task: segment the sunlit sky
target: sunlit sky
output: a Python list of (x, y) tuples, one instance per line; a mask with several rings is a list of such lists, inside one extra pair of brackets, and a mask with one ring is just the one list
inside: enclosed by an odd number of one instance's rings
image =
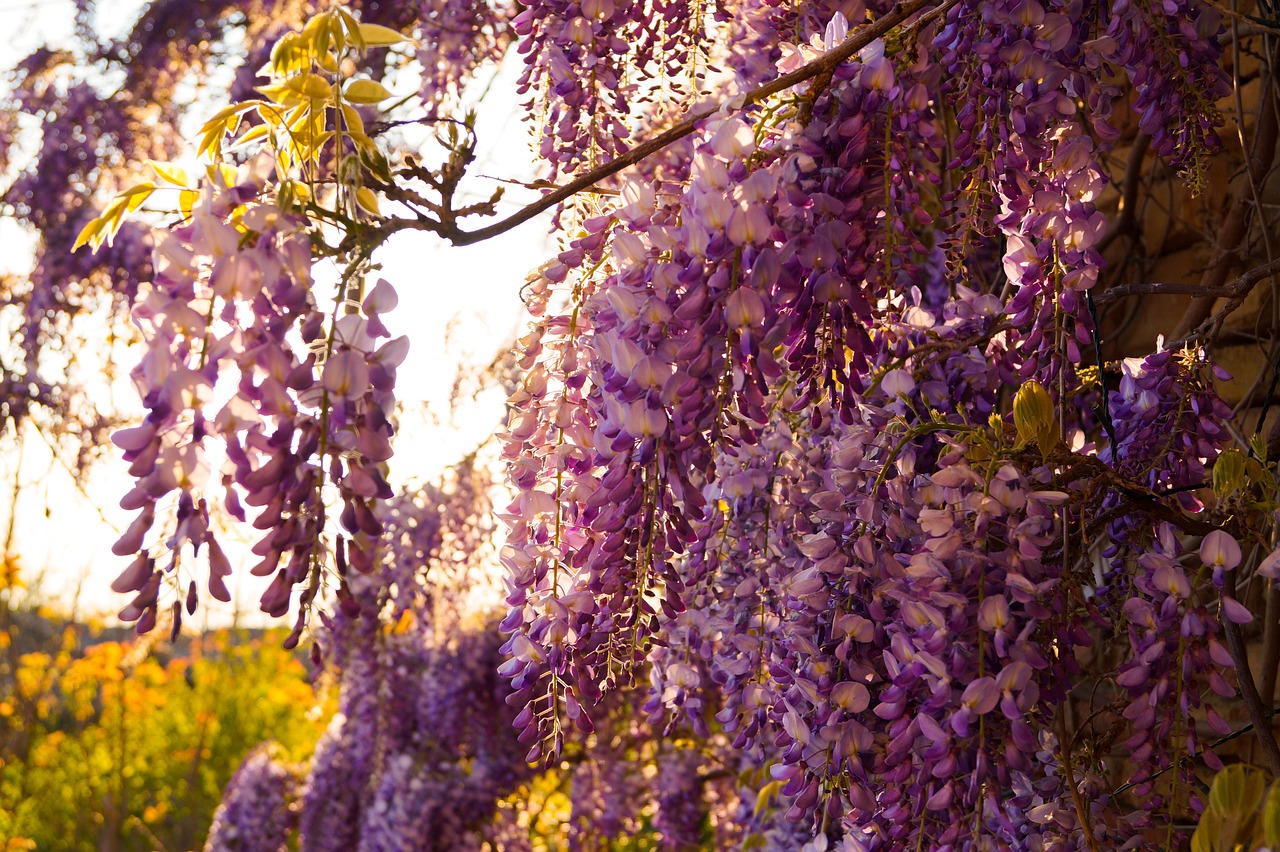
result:
[[(393, 335), (408, 334), (412, 342), (409, 356), (400, 369), (397, 395), (405, 407), (393, 462), (393, 486), (434, 479), (443, 468), (489, 439), (503, 412), (502, 395), (493, 391), (452, 413), (448, 401), (460, 364), (487, 364), (507, 346), (526, 321), (518, 294), (527, 273), (550, 254), (545, 217), (481, 245), (455, 249), (427, 235), (400, 234), (375, 259), (400, 296), (399, 306), (385, 320)], [(128, 601), (110, 591), (110, 583), (127, 562), (111, 554), (110, 547), (132, 517), (116, 503), (130, 485), (124, 466), (111, 451), (81, 488), (34, 434), (23, 440), (15, 546), (29, 583), (38, 582), (40, 595), (87, 616), (114, 613)], [(529, 140), (514, 93), (515, 62), (509, 60), (479, 111), (477, 130), (481, 152), (474, 173), (523, 180), (533, 179)], [(73, 4), (67, 0), (0, 0), (0, 32), (16, 35), (0, 41), (0, 69), (6, 69), (40, 43), (62, 47), (71, 36)], [(11, 222), (0, 219), (0, 266), (21, 270), (29, 260), (29, 242)], [(0, 523), (7, 524), (18, 455), (7, 443), (0, 448)], [(141, 4), (136, 0), (118, 0), (101, 4), (110, 13), (102, 18), (124, 26)], [(255, 621), (257, 593), (252, 585), (232, 589), (244, 620)], [(231, 610), (206, 609), (207, 595), (202, 602), (204, 617), (215, 623), (228, 619)], [(128, 391), (120, 394), (122, 404), (138, 404)], [(244, 551), (244, 568), (256, 560)], [(139, 353), (128, 353), (129, 366)]]

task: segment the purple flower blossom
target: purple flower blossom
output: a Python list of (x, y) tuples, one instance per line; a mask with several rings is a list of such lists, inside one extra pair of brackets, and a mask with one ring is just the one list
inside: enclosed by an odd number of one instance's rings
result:
[(214, 815), (213, 824), (204, 847), (205, 852), (281, 852), (289, 848), (289, 840), (297, 822), (296, 800), (299, 784), (295, 769), (283, 763), (274, 743), (267, 743), (253, 750), (240, 766), (224, 793), (222, 801)]

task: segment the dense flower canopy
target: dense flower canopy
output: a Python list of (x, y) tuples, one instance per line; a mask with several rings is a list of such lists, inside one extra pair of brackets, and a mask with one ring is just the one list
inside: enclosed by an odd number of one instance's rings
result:
[[(1055, 849), (1171, 848), (1186, 839), (1233, 729), (1252, 723), (1264, 763), (1280, 775), (1270, 713), (1280, 649), (1280, 600), (1274, 596), (1278, 444), (1262, 430), (1276, 390), (1274, 338), (1251, 391), (1225, 400), (1224, 331), (1276, 274), (1265, 198), (1277, 132), (1273, 22), (1197, 0), (920, 0), (816, 3), (541, 0), (518, 6), (446, 0), (314, 10), (292, 3), (219, 3), (194, 23), (157, 0), (129, 39), (93, 55), (128, 72), (110, 97), (47, 51), (23, 63), (12, 112), (42, 119), (43, 145), (4, 197), (43, 240), (34, 273), (6, 284), (23, 366), (4, 360), (0, 419), (41, 418), (90, 441), (102, 424), (75, 399), (75, 375), (56, 360), (65, 318), (104, 298), (129, 311), (146, 347), (133, 375), (147, 414), (112, 437), (137, 481), (122, 502), (138, 514), (114, 551), (133, 560), (115, 582), (140, 630), (179, 623), (204, 594), (224, 600), (232, 568), (216, 533), (223, 516), (258, 530), (251, 573), (271, 579), (260, 608), (294, 623), (342, 683), (342, 710), (303, 781), (257, 751), (233, 783), (209, 848), (283, 848), (295, 831), (305, 849), (518, 848), (529, 843), (531, 791), (556, 783), (568, 789), (570, 846), (606, 849), (613, 838), (641, 834), (668, 848)], [(463, 613), (493, 537), (483, 465), (460, 466), (451, 485), (404, 496), (394, 490), (395, 376), (410, 341), (386, 333), (401, 283), (377, 278), (376, 250), (396, 232), (475, 243), (554, 207), (559, 250), (521, 288), (531, 326), (518, 342), (500, 451), (509, 488), (500, 550), (505, 610), (490, 620)], [(477, 143), (466, 93), (470, 76), (509, 52), (546, 175), (545, 191), (509, 218), (469, 181)], [(201, 117), (202, 175), (155, 165), (159, 182), (180, 190), (176, 220), (153, 230), (127, 219), (157, 188), (124, 176), (177, 151), (178, 93), (235, 29), (248, 49), (224, 109)], [(1151, 272), (1178, 230), (1210, 244), (1199, 283), (1161, 283)], [(1157, 337), (1123, 336), (1135, 310), (1169, 317)], [(382, 80), (418, 71), (420, 91), (390, 106)], [(1142, 218), (1157, 184), (1167, 188), (1165, 237)], [(413, 151), (391, 130), (405, 123), (432, 128), (433, 146)], [(322, 261), (342, 269), (335, 289), (317, 282)], [(1224, 173), (1243, 151), (1242, 178), (1226, 193)], [(1182, 317), (1150, 308), (1189, 295)], [(1245, 644), (1264, 643), (1257, 679)], [(1260, 408), (1252, 428), (1231, 406)]]

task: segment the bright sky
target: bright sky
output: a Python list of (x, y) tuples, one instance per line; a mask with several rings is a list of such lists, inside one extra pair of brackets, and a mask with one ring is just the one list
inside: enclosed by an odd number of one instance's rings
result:
[[(551, 254), (545, 218), (483, 244), (456, 249), (424, 235), (400, 235), (376, 258), (400, 296), (399, 307), (385, 319), (393, 335), (408, 334), (412, 342), (408, 358), (400, 368), (397, 393), (405, 408), (393, 463), (393, 485), (433, 479), (446, 466), (487, 440), (503, 415), (503, 398), (493, 392), (454, 413), (455, 423), (440, 422), (450, 417), (448, 400), (460, 363), (489, 363), (524, 325), (523, 309), (518, 293), (528, 271)], [(81, 490), (35, 436), (28, 436), (21, 462), (16, 541), (28, 581), (39, 578), (41, 596), (76, 605), (81, 614), (115, 613), (128, 599), (110, 592), (110, 583), (127, 562), (111, 554), (110, 546), (132, 518), (116, 504), (130, 483), (123, 464), (111, 453)], [(533, 178), (528, 138), (514, 93), (515, 63), (510, 61), (479, 111), (478, 134), (482, 152), (474, 173), (525, 180)], [(57, 47), (71, 36), (73, 6), (70, 0), (0, 0), (0, 32), (21, 34), (0, 46), (0, 69), (7, 68), (41, 42)], [(17, 456), (10, 446), (0, 448), (0, 523), (8, 523)], [(17, 266), (29, 245), (12, 223), (0, 219), (0, 263)], [(107, 4), (113, 21), (132, 21), (139, 0), (120, 0)], [(255, 587), (232, 588), (242, 614), (257, 613)], [(225, 620), (230, 610), (213, 614), (211, 620)]]

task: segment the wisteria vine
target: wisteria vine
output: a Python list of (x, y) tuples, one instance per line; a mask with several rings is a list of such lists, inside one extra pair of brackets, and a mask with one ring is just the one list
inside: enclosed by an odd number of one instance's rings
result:
[[(112, 268), (147, 348), (133, 375), (147, 414), (114, 436), (137, 482), (122, 502), (137, 518), (113, 550), (132, 559), (113, 587), (133, 596), (120, 615), (146, 632), (167, 612), (175, 635), (202, 595), (225, 601), (233, 567), (215, 531), (227, 518), (258, 530), (251, 574), (271, 578), (260, 608), (294, 623), (339, 693), (340, 711), (306, 772), (255, 751), (231, 785), (207, 848), (231, 850), (256, 831), (264, 848), (525, 848), (532, 843), (530, 801), (549, 790), (569, 803), (560, 830), (569, 848), (605, 848), (622, 835), (645, 835), (664, 848), (1051, 849), (1175, 848), (1206, 806), (1206, 779), (1233, 757), (1219, 747), (1249, 723), (1274, 774), (1280, 758), (1269, 716), (1276, 672), (1253, 673), (1246, 643), (1259, 640), (1272, 670), (1280, 657), (1280, 627), (1264, 586), (1276, 578), (1276, 447), (1261, 432), (1276, 383), (1232, 400), (1261, 407), (1253, 437), (1225, 399), (1231, 377), (1212, 360), (1224, 320), (1264, 275), (1193, 295), (1232, 298), (1207, 335), (1119, 345), (1116, 314), (1097, 310), (1121, 235), (1131, 243), (1122, 271), (1149, 245), (1128, 208), (1143, 180), (1178, 173), (1188, 194), (1211, 191), (1234, 85), (1257, 74), (1259, 111), (1275, 96), (1270, 53), (1242, 72), (1239, 46), (1271, 43), (1265, 18), (1248, 32), (1208, 1), (963, 0), (808, 4), (535, 0), (529, 4), (421, 3), (407, 11), (327, 9), (258, 48), (267, 84), (208, 119), (198, 147), (213, 162), (198, 180), (157, 165), (160, 182), (179, 192), (179, 223), (152, 233), (123, 219), (159, 189), (154, 181), (124, 189), (91, 220), (44, 221), (23, 174), (7, 195), (47, 235), (74, 226)], [(501, 231), (556, 203), (559, 250), (522, 288), (531, 326), (517, 342), (505, 423), (497, 433), (507, 489), (499, 548), (481, 467), (459, 467), (450, 486), (397, 495), (392, 483), (396, 372), (409, 344), (386, 333), (396, 289), (375, 276), (376, 250), (395, 232), (426, 231), (463, 244)], [(501, 195), (470, 192), (477, 142), (465, 84), (510, 47), (523, 66), (519, 87), (550, 194), (478, 231), (459, 223), (497, 214)], [(32, 277), (21, 341), (37, 341), (59, 271), (46, 252)], [(5, 378), (7, 419), (58, 396), (30, 355), (23, 388)], [(466, 612), (487, 562), (501, 562), (502, 614)], [(399, 147), (389, 131), (406, 123), (434, 127), (438, 162)], [(417, 63), (418, 95), (389, 107), (384, 75)], [(87, 138), (119, 141), (134, 131), (100, 115), (81, 121)], [(1259, 232), (1226, 253), (1267, 246), (1264, 187), (1251, 187)], [(82, 112), (87, 89), (71, 87), (52, 109)], [(46, 140), (40, 158), (74, 177)], [(26, 110), (49, 101), (33, 88)]]

